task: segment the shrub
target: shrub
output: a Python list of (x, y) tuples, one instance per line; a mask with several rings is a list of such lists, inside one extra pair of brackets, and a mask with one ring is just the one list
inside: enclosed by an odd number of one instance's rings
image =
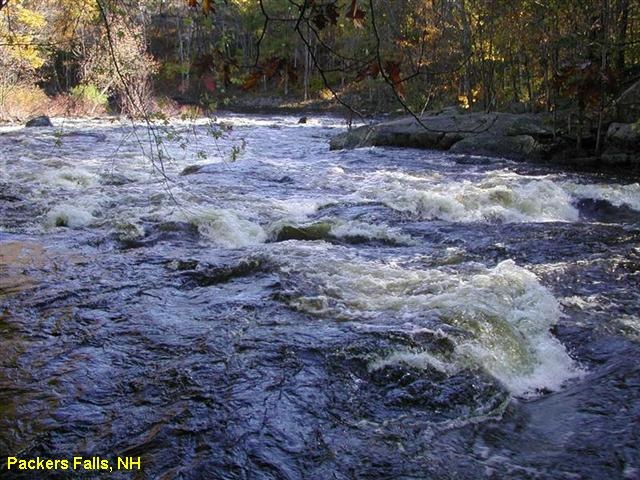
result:
[(108, 98), (106, 94), (98, 89), (95, 85), (89, 84), (80, 84), (70, 89), (70, 97), (80, 106), (91, 109), (91, 114), (97, 110), (104, 112), (108, 106)]
[(49, 99), (43, 90), (33, 85), (22, 85), (0, 84), (0, 119), (11, 121), (22, 121), (34, 116), (47, 113), (49, 105)]

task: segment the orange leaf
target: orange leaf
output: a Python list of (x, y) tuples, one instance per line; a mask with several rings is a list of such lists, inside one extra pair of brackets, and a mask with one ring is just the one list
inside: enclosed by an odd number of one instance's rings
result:
[(384, 69), (388, 77), (393, 84), (396, 91), (400, 96), (404, 97), (405, 91), (404, 84), (402, 83), (400, 62), (386, 61), (384, 65)]
[(345, 16), (353, 21), (356, 26), (362, 27), (363, 25), (366, 12), (362, 10), (357, 7), (357, 0), (352, 0), (351, 4)]
[(241, 89), (246, 91), (251, 89), (255, 87), (258, 83), (262, 75), (260, 73), (256, 72), (247, 78), (243, 83), (241, 87)]

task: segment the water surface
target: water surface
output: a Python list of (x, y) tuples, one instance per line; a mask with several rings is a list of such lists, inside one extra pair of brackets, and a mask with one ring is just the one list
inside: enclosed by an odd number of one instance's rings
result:
[[(640, 184), (626, 178), (572, 173), (498, 159), (425, 151), (375, 148), (329, 152), (328, 139), (343, 128), (338, 120), (324, 117), (299, 126), (293, 117), (226, 116), (223, 138), (209, 121), (177, 122), (154, 131), (117, 122), (59, 120), (53, 129), (2, 128), (0, 147), (0, 456), (67, 458), (73, 455), (141, 456), (145, 471), (134, 478), (158, 479), (549, 478), (565, 479), (640, 478)], [(38, 478), (78, 478), (71, 471)], [(132, 478), (121, 471), (110, 478)]]

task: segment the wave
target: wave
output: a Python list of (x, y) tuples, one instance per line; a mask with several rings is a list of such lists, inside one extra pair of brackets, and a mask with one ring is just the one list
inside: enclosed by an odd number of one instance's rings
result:
[(581, 373), (561, 343), (549, 331), (561, 316), (559, 304), (551, 293), (539, 283), (534, 274), (509, 260), (490, 268), (478, 267), (475, 273), (452, 273), (446, 269), (412, 269), (398, 265), (363, 261), (353, 257), (338, 259), (328, 257), (320, 251), (329, 249), (326, 245), (290, 246), (289, 251), (295, 250), (292, 263), (286, 267), (284, 284), (289, 287), (288, 302), (291, 307), (313, 315), (336, 320), (380, 324), (391, 322), (419, 327), (434, 316), (446, 330), (455, 347), (453, 354), (447, 358), (428, 352), (392, 352), (377, 363), (402, 362), (433, 367), (441, 371), (456, 371), (462, 368), (481, 367), (503, 383), (514, 395), (527, 396), (541, 391), (559, 389), (565, 381)]

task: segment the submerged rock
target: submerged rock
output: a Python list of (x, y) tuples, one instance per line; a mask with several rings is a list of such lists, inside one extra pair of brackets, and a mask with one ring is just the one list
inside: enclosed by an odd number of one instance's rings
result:
[(106, 134), (102, 133), (95, 132), (75, 131), (69, 131), (71, 132), (66, 132), (61, 135), (61, 137), (66, 138), (87, 138), (95, 140), (97, 142), (106, 142), (107, 138)]
[(49, 117), (45, 115), (41, 116), (39, 116), (29, 120), (25, 125), (25, 127), (51, 127), (53, 126)]
[(276, 236), (276, 241), (279, 242), (290, 240), (299, 240), (306, 241), (326, 239), (329, 235), (331, 228), (331, 224), (324, 222), (318, 222), (305, 226), (301, 226), (285, 225), (279, 230)]
[(186, 167), (185, 167), (180, 174), (181, 176), (185, 176), (195, 174), (200, 172), (203, 167), (202, 165), (191, 165)]
[(193, 287), (197, 286), (206, 287), (231, 281), (235, 279), (259, 274), (267, 272), (271, 269), (271, 265), (265, 259), (256, 257), (242, 259), (237, 262), (229, 264), (213, 265), (202, 265), (196, 264), (193, 270), (189, 270), (188, 265), (182, 265), (186, 268), (179, 269), (185, 271), (184, 276), (186, 286)]

